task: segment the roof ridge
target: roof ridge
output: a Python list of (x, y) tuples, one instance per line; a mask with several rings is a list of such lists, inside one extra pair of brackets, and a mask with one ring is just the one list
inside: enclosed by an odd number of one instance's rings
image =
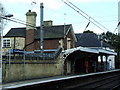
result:
[[(65, 26), (63, 25), (52, 25), (50, 26), (43, 26), (45, 27), (49, 27), (60, 26)], [(66, 24), (66, 26), (69, 26), (73, 24), (71, 24)], [(41, 26), (37, 26), (35, 27), (39, 27)]]
[[(50, 26), (43, 26), (46, 27), (50, 27), (53, 26), (51, 27), (58, 26), (65, 26), (63, 25), (52, 25)], [(15, 27), (13, 28), (10, 29), (16, 29), (25, 28), (27, 27)], [(73, 24), (66, 24), (66, 26), (71, 25)], [(41, 26), (37, 26), (35, 27), (39, 27)]]
[(27, 27), (15, 27), (10, 29), (20, 29), (21, 28), (22, 29)]

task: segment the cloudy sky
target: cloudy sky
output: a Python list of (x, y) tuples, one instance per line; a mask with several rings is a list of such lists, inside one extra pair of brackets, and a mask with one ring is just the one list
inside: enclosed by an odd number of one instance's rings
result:
[[(65, 23), (68, 24), (72, 24), (75, 33), (79, 33), (83, 32), (86, 26), (89, 21), (65, 4), (63, 1), (67, 1), (65, 0), (29, 0), (0, 0), (4, 7), (7, 14), (13, 14), (14, 16), (14, 18), (19, 19), (25, 21), (26, 19), (26, 15), (25, 17), (26, 12), (30, 9), (37, 12), (37, 26), (39, 26), (40, 18), (40, 3), (43, 2), (44, 4), (44, 20), (53, 20), (53, 24), (56, 25), (60, 25)], [(106, 30), (102, 30), (93, 24), (91, 22), (89, 26), (87, 29), (94, 31), (96, 33), (106, 32), (108, 30), (112, 32), (114, 31), (117, 25), (118, 21), (118, 1), (120, 0), (68, 0), (71, 2), (87, 14), (91, 17), (93, 18), (105, 27), (108, 29)], [(10, 28), (17, 27), (25, 27), (25, 26), (20, 24), (8, 21), (7, 24), (4, 29), (4, 34), (6, 34), (9, 30)], [(36, 2), (36, 4), (35, 4), (31, 2)]]

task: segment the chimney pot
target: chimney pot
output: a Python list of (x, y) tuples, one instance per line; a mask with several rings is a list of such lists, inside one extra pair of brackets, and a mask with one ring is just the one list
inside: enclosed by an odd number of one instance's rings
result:
[(30, 12), (31, 12), (31, 10), (27, 11)]

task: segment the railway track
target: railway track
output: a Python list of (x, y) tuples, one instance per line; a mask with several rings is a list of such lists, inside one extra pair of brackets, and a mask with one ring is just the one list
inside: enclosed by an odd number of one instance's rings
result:
[(119, 84), (112, 88), (111, 90), (120, 90), (120, 82)]
[(120, 74), (118, 75), (111, 76), (97, 80), (93, 80), (86, 83), (84, 83), (80, 84), (67, 87), (66, 87), (63, 89), (70, 90), (72, 89), (79, 90), (82, 88), (97, 90), (98, 89), (99, 90), (103, 89), (110, 90), (114, 90), (118, 89), (118, 87), (120, 84), (120, 77), (119, 79), (120, 75)]

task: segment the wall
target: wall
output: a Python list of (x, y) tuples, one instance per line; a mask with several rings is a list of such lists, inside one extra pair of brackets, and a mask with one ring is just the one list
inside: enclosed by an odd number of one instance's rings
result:
[(30, 29), (32, 30), (26, 30), (26, 39), (25, 46), (26, 46), (25, 50), (27, 51), (31, 51), (35, 50), (35, 48), (34, 39), (36, 30), (32, 29), (34, 30)]
[(26, 60), (26, 61), (25, 65), (22, 61), (16, 60), (18, 61), (11, 61), (11, 62), (10, 66), (9, 63), (7, 61), (3, 61), (3, 66), (2, 64), (3, 70), (3, 83), (6, 83), (14, 81), (24, 80), (31, 79), (35, 79), (43, 77), (54, 76), (63, 74), (62, 73), (62, 66), (61, 68), (62, 64), (61, 65), (62, 61), (59, 57), (59, 61), (58, 59), (57, 62), (52, 64), (52, 63), (50, 64), (46, 62), (53, 62), (50, 60), (51, 61), (43, 60), (45, 61), (41, 60)]
[[(71, 42), (70, 47), (70, 48), (74, 48), (75, 46), (75, 42), (74, 38), (72, 34), (72, 30), (71, 32), (70, 30), (65, 38), (57, 39), (45, 39), (44, 42), (44, 49), (57, 49), (60, 45), (64, 50), (68, 49), (67, 46), (67, 41), (68, 43), (67, 39), (69, 38), (70, 40), (70, 44)], [(39, 44), (40, 46), (39, 42), (41, 41), (37, 40), (35, 42), (35, 50), (39, 50), (40, 47)]]
[[(9, 37), (7, 38), (11, 39), (11, 47), (9, 48), (5, 48), (3, 47), (2, 51), (3, 49), (3, 53), (4, 55), (6, 51), (7, 53), (10, 48), (15, 49), (23, 49), (25, 45), (25, 38), (21, 37), (15, 37), (9, 38)], [(14, 44), (15, 42), (15, 46)]]
[(45, 45), (43, 46), (47, 49), (57, 49), (59, 46), (59, 39), (54, 39), (52, 40), (45, 40), (44, 43)]
[[(59, 39), (52, 39), (48, 40), (44, 40), (44, 49), (57, 49), (59, 46)], [(35, 43), (35, 50), (39, 50), (40, 47), (39, 40), (36, 40)]]
[(69, 31), (63, 42), (64, 42), (64, 48), (66, 51), (67, 47), (67, 41), (68, 43), (67, 38), (70, 38), (71, 42), (70, 48), (74, 48), (75, 46), (75, 41), (72, 35), (72, 33), (73, 32)]

